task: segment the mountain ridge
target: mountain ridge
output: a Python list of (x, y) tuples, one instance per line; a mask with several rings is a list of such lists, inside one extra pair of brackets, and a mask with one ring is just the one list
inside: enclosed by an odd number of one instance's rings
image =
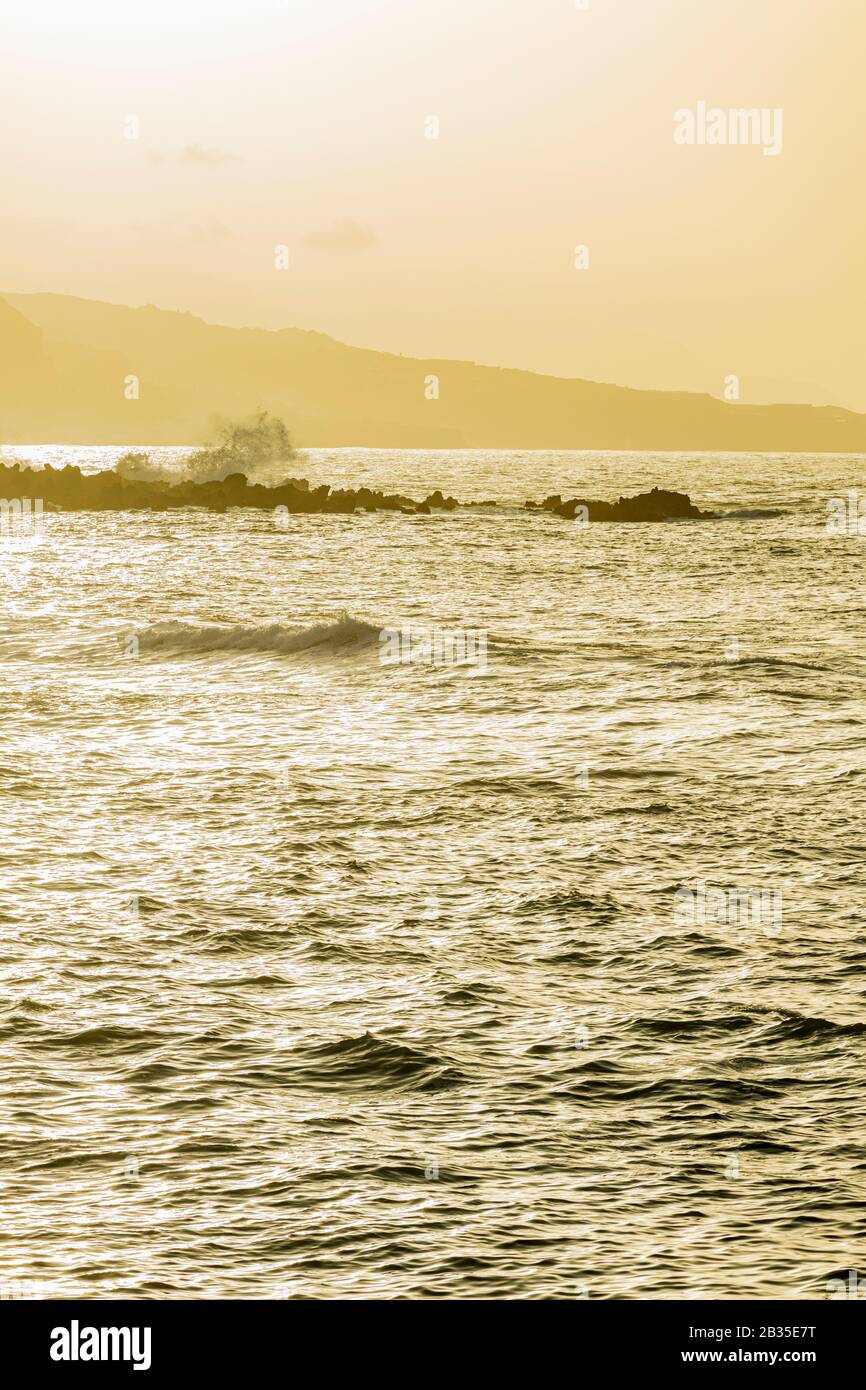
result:
[(698, 392), (652, 390), (441, 358), (417, 358), (350, 346), (314, 329), (271, 329), (213, 324), (188, 311), (123, 305), (68, 295), (0, 293), (0, 436), (5, 443), (203, 444), (211, 438), (215, 422), (265, 409), (286, 419), (297, 445), (421, 448), (586, 449), (866, 452), (866, 416), (836, 406), (732, 404)]

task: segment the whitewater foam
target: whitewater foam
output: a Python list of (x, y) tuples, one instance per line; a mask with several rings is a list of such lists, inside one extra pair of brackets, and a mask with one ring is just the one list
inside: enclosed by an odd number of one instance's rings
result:
[(226, 651), (291, 654), (315, 648), (338, 648), (350, 645), (365, 645), (378, 639), (379, 628), (344, 613), (337, 621), (296, 628), (287, 627), (279, 623), (257, 626), (235, 625), (199, 625), (177, 621), (159, 622), (137, 634), (140, 649), (148, 651), (166, 651), (207, 653)]

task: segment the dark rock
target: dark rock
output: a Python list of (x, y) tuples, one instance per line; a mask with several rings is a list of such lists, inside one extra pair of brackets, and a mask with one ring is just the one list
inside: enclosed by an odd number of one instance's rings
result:
[[(223, 512), (229, 507), (248, 507), (267, 510), (280, 506), (292, 513), (354, 514), (356, 510), (370, 511), (385, 510), (411, 515), (429, 515), (434, 510), (453, 511), (462, 504), (437, 489), (422, 502), (397, 494), (384, 494), (368, 487), (332, 490), (326, 483), (311, 489), (307, 480), (288, 479), (274, 486), (251, 484), (243, 472), (234, 472), (221, 479), (200, 482), (189, 479), (176, 483), (123, 476), (113, 470), (87, 474), (75, 467), (32, 469), (13, 463), (0, 464), (0, 496), (8, 499), (29, 497), (41, 500), (46, 510), (164, 510), (193, 506)], [(684, 493), (654, 488), (649, 492), (611, 502), (575, 498), (564, 502), (560, 494), (548, 496), (542, 503), (526, 502), (526, 510), (543, 510), (572, 521), (584, 507), (590, 521), (654, 522), (685, 519), (708, 519), (715, 514), (699, 510)], [(494, 508), (495, 501), (468, 504)]]
[[(574, 520), (580, 509), (584, 509), (590, 522), (624, 521), (629, 522), (659, 522), (683, 519), (711, 519), (716, 513), (702, 511), (694, 505), (686, 494), (654, 488), (649, 492), (636, 495), (630, 498), (621, 497), (614, 503), (582, 498), (576, 498), (563, 502), (560, 495), (547, 497), (541, 505), (542, 509), (569, 520)], [(527, 506), (537, 506), (527, 502)]]

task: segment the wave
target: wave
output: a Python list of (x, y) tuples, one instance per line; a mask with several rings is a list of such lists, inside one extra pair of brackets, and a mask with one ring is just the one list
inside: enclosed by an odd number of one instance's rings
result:
[(765, 1016), (776, 1015), (768, 1024), (768, 1033), (786, 1041), (799, 1040), (836, 1039), (841, 1040), (847, 1037), (856, 1037), (866, 1034), (866, 1022), (860, 1021), (841, 1023), (830, 1020), (818, 1015), (807, 1015), (794, 1010), (771, 1006), (764, 1007), (753, 1005), (754, 1010)]
[(679, 778), (683, 775), (675, 769), (654, 766), (650, 768), (632, 767), (611, 767), (594, 768), (592, 774), (593, 780), (612, 780), (616, 779), (641, 780), (664, 778)]
[(530, 896), (517, 903), (514, 909), (515, 914), (530, 915), (537, 913), (564, 914), (570, 912), (600, 914), (605, 921), (612, 920), (621, 912), (621, 906), (612, 894), (593, 895), (578, 889), (565, 889)]
[(496, 1002), (502, 991), (500, 987), (491, 983), (476, 982), (458, 986), (446, 991), (442, 997), (442, 1003), (449, 1007), (472, 1006), (487, 1006)]
[(736, 1005), (733, 1012), (703, 1017), (638, 1017), (631, 1019), (628, 1026), (636, 1032), (657, 1036), (686, 1036), (704, 1033), (716, 1034), (762, 1028), (764, 1037), (769, 1041), (827, 1040), (861, 1036), (866, 1032), (866, 1022), (837, 1023), (819, 1016), (811, 1016), (777, 1006), (755, 1004)]
[(148, 452), (125, 452), (117, 462), (116, 471), (120, 477), (137, 482), (168, 482), (189, 481), (200, 484), (215, 481), (223, 481), (232, 474), (242, 473), (249, 479), (292, 461), (295, 455), (287, 428), (282, 420), (260, 410), (251, 420), (224, 423), (219, 430), (219, 442), (209, 447), (193, 451), (185, 457), (180, 465), (153, 460)]
[(629, 1028), (641, 1033), (662, 1037), (668, 1036), (681, 1037), (707, 1032), (713, 1034), (745, 1030), (755, 1027), (755, 1020), (749, 1013), (734, 1013), (708, 1017), (697, 1017), (675, 1018), (668, 1017), (648, 1018), (635, 1018), (630, 1021)]
[(560, 774), (544, 776), (528, 774), (515, 773), (509, 774), (469, 777), (457, 785), (457, 793), (462, 796), (469, 792), (483, 792), (498, 796), (504, 793), (518, 795), (539, 793), (566, 792), (573, 793), (575, 781)]
[[(792, 669), (825, 672), (829, 669), (823, 664), (777, 657), (763, 656), (745, 656), (737, 659), (735, 665), (743, 667), (749, 666), (764, 667), (770, 670)], [(712, 661), (711, 665), (717, 665), (718, 661)]]
[(250, 483), (273, 484), (277, 482), (289, 482), (287, 470), (291, 462), (291, 457), (251, 461), (243, 460), (242, 464), (220, 455), (218, 451), (205, 451), (180, 459), (155, 459), (145, 452), (127, 452), (118, 459), (114, 471), (125, 481), (141, 483), (160, 483), (172, 486), (187, 482), (198, 484), (223, 481), (242, 466), (244, 475)]
[(388, 1039), (380, 1038), (368, 1032), (358, 1037), (347, 1037), (335, 1042), (305, 1049), (310, 1079), (320, 1084), (334, 1083), (342, 1085), (380, 1086), (418, 1090), (436, 1090), (449, 1088), (462, 1083), (463, 1077), (444, 1059)]
[(741, 508), (722, 513), (718, 513), (716, 519), (720, 520), (743, 519), (759, 519), (774, 518), (790, 514), (786, 510), (775, 508)]
[(199, 625), (175, 621), (160, 622), (137, 634), (140, 648), (147, 651), (167, 651), (205, 653), (228, 651), (289, 654), (317, 648), (335, 649), (351, 645), (366, 645), (378, 639), (379, 628), (343, 613), (336, 621), (292, 629), (279, 623), (260, 626), (230, 625)]
[(590, 1100), (594, 1098), (617, 1104), (643, 1101), (663, 1105), (684, 1103), (704, 1113), (716, 1106), (776, 1100), (787, 1090), (819, 1084), (799, 1077), (775, 1077), (768, 1082), (751, 1081), (733, 1077), (691, 1075), (684, 1077), (662, 1077), (657, 1079), (636, 1081), (626, 1076), (602, 1075), (588, 1079), (582, 1069), (575, 1078), (556, 1088), (556, 1096)]
[(113, 1049), (136, 1051), (164, 1041), (164, 1036), (155, 1030), (142, 1027), (118, 1025), (95, 1025), (71, 1033), (43, 1032), (39, 1038), (33, 1040), (32, 1045), (48, 1048), (78, 1048), (89, 1051), (102, 1051)]
[(182, 467), (172, 461), (155, 461), (146, 452), (127, 452), (120, 457), (114, 469), (120, 477), (133, 481), (148, 482), (159, 481), (173, 483), (179, 480), (183, 473)]

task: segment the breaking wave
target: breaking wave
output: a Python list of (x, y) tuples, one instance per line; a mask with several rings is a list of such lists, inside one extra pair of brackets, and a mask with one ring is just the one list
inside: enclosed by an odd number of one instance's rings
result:
[(224, 651), (294, 653), (316, 648), (338, 648), (354, 645), (366, 645), (378, 639), (379, 628), (343, 613), (337, 621), (292, 629), (279, 623), (259, 626), (231, 625), (199, 625), (176, 621), (159, 622), (138, 634), (140, 649), (148, 651), (167, 651), (208, 653)]

